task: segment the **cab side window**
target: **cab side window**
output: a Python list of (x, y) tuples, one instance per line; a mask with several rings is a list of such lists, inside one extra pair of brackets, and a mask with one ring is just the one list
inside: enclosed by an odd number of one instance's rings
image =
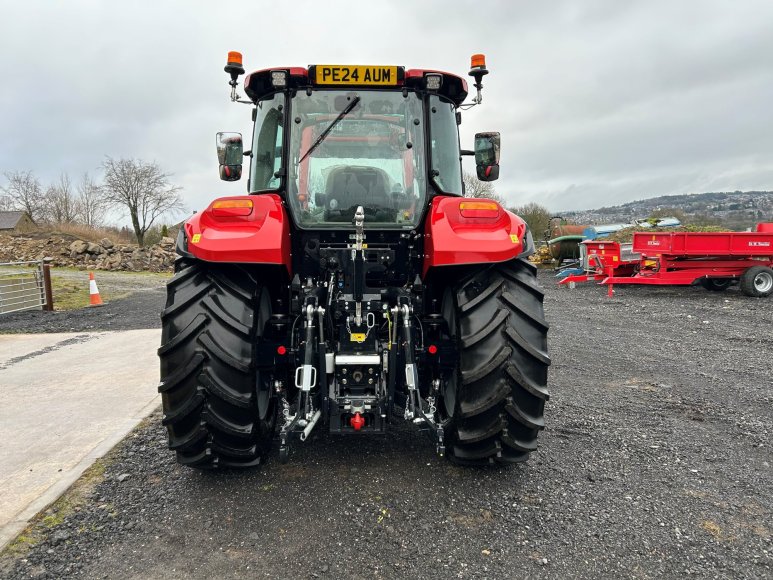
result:
[(284, 94), (278, 93), (259, 102), (258, 107), (253, 140), (250, 191), (257, 191), (277, 189), (280, 185), (280, 178), (275, 176), (282, 166), (283, 140), (283, 115), (285, 100)]
[(462, 194), (462, 178), (458, 131), (456, 121), (455, 110), (451, 102), (433, 94), (430, 98), (430, 114), (431, 124), (430, 129), (432, 169), (435, 182), (443, 193)]

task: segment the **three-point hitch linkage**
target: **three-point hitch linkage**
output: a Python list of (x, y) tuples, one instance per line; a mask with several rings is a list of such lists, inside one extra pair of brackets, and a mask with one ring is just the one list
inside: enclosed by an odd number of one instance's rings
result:
[[(408, 393), (399, 402), (404, 408), (403, 418), (420, 426), (436, 441), (438, 455), (444, 455), (443, 427), (439, 418), (435, 402), (441, 388), (442, 374), (437, 370), (427, 374), (428, 383), (427, 394), (423, 398), (416, 358), (418, 337), (422, 346), (424, 341), (419, 317), (414, 314), (414, 304), (422, 284), (417, 278), (411, 290), (399, 288), (387, 293), (370, 293), (366, 283), (366, 261), (378, 262), (383, 251), (385, 260), (389, 249), (365, 244), (365, 211), (360, 205), (353, 216), (355, 229), (351, 243), (339, 246), (332, 245), (319, 249), (329, 266), (330, 276), (321, 284), (309, 279), (303, 285), (297, 276), (292, 285), (294, 303), (301, 305), (295, 321), (304, 324), (297, 334), (296, 365), (292, 374), (296, 393), (287, 393), (281, 381), (276, 382), (283, 406), (283, 423), (280, 428), (280, 460), (287, 461), (291, 442), (295, 437), (304, 442), (321, 419), (335, 433), (343, 434), (364, 431), (383, 433), (394, 412), (396, 392)], [(333, 331), (327, 337), (325, 327)]]

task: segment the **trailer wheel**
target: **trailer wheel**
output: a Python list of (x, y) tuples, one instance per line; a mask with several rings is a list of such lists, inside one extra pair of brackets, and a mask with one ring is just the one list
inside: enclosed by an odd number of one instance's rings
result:
[(755, 297), (766, 297), (773, 294), (773, 269), (765, 266), (752, 266), (743, 273), (740, 280), (740, 287), (742, 292), (748, 296)]
[(460, 281), (446, 290), (442, 306), (442, 313), (459, 353), (459, 365), (444, 384), (439, 403), (439, 412), (445, 424), (445, 439), (448, 458), (454, 463), (472, 465), (506, 464), (525, 461), (536, 448), (537, 433), (544, 428), (543, 413), (545, 403), (549, 397), (547, 387), (547, 371), (550, 361), (547, 351), (547, 326), (543, 311), (543, 294), (536, 283), (536, 267), (520, 259), (500, 264), (477, 267)]
[(275, 399), (268, 379), (255, 365), (256, 344), (271, 313), (271, 302), (267, 289), (261, 285), (256, 274), (234, 265), (218, 265), (180, 258), (175, 265), (176, 273), (167, 286), (167, 303), (162, 315), (162, 343), (159, 349), (161, 376), (159, 391), (162, 395), (163, 423), (167, 427), (170, 449), (175, 450), (179, 463), (198, 468), (257, 466), (266, 455), (271, 445), (275, 422)]
[(700, 281), (702, 287), (707, 290), (716, 292), (723, 291), (730, 287), (733, 281), (732, 279), (728, 278), (702, 278)]

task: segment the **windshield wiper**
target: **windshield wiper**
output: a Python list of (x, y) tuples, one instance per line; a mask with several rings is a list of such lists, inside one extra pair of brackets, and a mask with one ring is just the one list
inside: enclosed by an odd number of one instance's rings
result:
[(298, 162), (299, 164), (313, 152), (324, 140), (332, 130), (343, 118), (345, 116), (354, 109), (354, 108), (361, 100), (359, 96), (355, 96), (352, 100), (338, 116), (320, 135)]

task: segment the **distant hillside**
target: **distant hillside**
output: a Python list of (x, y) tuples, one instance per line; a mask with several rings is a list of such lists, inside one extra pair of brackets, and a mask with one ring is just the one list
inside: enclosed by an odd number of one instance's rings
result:
[(661, 216), (673, 215), (688, 223), (709, 224), (721, 225), (732, 229), (741, 230), (752, 226), (761, 221), (773, 221), (773, 192), (767, 191), (733, 192), (716, 192), (662, 196), (630, 202), (621, 205), (596, 209), (563, 212), (561, 216), (583, 224), (626, 223), (635, 219), (646, 218), (654, 214)]

